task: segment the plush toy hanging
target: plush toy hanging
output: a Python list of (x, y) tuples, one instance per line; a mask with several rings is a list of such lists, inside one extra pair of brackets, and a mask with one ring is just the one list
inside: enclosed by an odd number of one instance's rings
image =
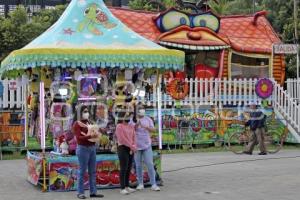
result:
[(27, 70), (30, 82), (30, 91), (33, 93), (39, 93), (39, 89), (40, 75), (40, 70), (36, 68), (31, 69), (33, 70)]

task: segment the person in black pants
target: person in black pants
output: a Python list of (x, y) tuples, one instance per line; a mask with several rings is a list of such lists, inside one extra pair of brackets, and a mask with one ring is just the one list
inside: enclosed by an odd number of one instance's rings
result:
[(259, 155), (266, 155), (267, 153), (266, 147), (264, 141), (265, 127), (265, 123), (266, 117), (262, 112), (257, 109), (257, 105), (253, 102), (251, 102), (250, 105), (250, 118), (245, 124), (246, 126), (250, 126), (251, 137), (248, 145), (246, 149), (247, 150), (242, 152), (245, 154), (252, 155), (253, 150), (256, 144), (260, 144), (259, 145), (260, 152)]
[(130, 117), (131, 116), (121, 113), (118, 116), (118, 124), (117, 124), (115, 133), (117, 140), (118, 145), (118, 149), (117, 149), (120, 165), (120, 181), (121, 189), (120, 193), (125, 195), (135, 191), (135, 190), (129, 187), (129, 178), (133, 160), (134, 154), (136, 150), (135, 130), (134, 127), (128, 124)]

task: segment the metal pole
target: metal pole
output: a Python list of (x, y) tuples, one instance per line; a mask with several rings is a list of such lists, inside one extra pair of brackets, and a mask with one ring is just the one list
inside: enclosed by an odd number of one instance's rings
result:
[(45, 103), (44, 96), (44, 83), (42, 82), (40, 82), (40, 104), (39, 106), (40, 110), (39, 114), (40, 112), (39, 120), (40, 118), (40, 124), (41, 140), (41, 148), (44, 154), (45, 152), (45, 112), (44, 107)]
[(7, 17), (8, 17), (9, 10), (9, 6), (8, 1), (5, 1), (4, 6), (4, 16)]
[(161, 79), (159, 75), (158, 80), (159, 78), (159, 82), (157, 89), (157, 100), (158, 104), (157, 102), (158, 107), (157, 111), (158, 118), (159, 140), (159, 148), (161, 151), (162, 147), (162, 119), (161, 102)]
[(44, 9), (45, 8), (45, 4), (44, 0), (41, 0), (40, 3), (41, 9)]
[(24, 129), (25, 127), (24, 132), (24, 143), (25, 143), (24, 145), (26, 150), (27, 150), (28, 144), (28, 113), (27, 98), (27, 84), (25, 84), (24, 86), (23, 84), (24, 90), (24, 101), (25, 105), (24, 110), (25, 108), (25, 118)]
[(297, 60), (296, 66), (297, 72), (297, 81), (299, 78), (299, 44), (297, 47), (297, 55), (295, 56), (297, 56), (296, 60)]

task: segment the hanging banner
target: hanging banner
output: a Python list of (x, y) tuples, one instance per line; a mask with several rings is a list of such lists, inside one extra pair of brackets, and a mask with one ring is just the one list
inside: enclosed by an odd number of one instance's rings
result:
[(27, 174), (27, 180), (31, 183), (35, 185), (37, 185), (39, 180), (42, 169), (42, 158), (38, 156), (33, 154), (28, 151), (27, 154), (27, 167), (28, 165)]

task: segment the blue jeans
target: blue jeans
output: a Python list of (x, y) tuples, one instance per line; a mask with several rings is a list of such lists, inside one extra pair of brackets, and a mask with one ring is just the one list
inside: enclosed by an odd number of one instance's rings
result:
[(78, 194), (84, 194), (84, 175), (85, 173), (88, 168), (89, 180), (90, 194), (95, 194), (97, 193), (96, 182), (96, 149), (95, 145), (91, 146), (88, 146), (78, 145), (76, 149), (76, 154), (78, 158), (79, 163), (78, 178), (78, 185), (77, 190)]
[(143, 184), (143, 160), (147, 168), (149, 179), (150, 177), (150, 181), (151, 185), (156, 185), (155, 175), (156, 175), (153, 162), (153, 157), (152, 146), (148, 147), (150, 148), (144, 150), (140, 150), (136, 151), (135, 156), (136, 172), (137, 176), (138, 184)]

